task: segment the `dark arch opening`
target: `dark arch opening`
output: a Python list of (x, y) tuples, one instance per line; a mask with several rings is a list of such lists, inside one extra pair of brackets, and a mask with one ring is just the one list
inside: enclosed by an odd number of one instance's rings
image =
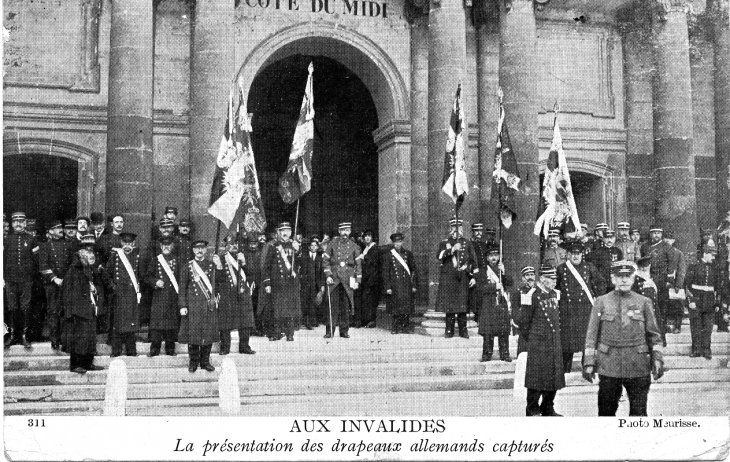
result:
[(298, 230), (306, 235), (319, 234), (335, 229), (338, 222), (345, 220), (352, 221), (355, 230), (378, 229), (378, 156), (372, 133), (378, 126), (377, 111), (370, 93), (358, 76), (336, 60), (321, 56), (293, 55), (272, 63), (260, 71), (253, 81), (249, 94), (248, 109), (252, 114), (252, 142), (269, 231), (280, 221), (295, 221), (296, 203), (286, 206), (279, 195), (276, 182), (286, 167), (307, 78), (307, 66), (313, 61), (315, 70), (313, 82), (315, 122), (312, 189), (301, 198)]
[[(607, 212), (604, 197), (604, 183), (603, 178), (589, 173), (578, 171), (570, 171), (571, 184), (580, 222), (587, 224), (591, 230), (596, 223), (606, 221)], [(542, 197), (544, 174), (540, 173), (540, 197)]]
[(57, 219), (72, 219), (76, 217), (77, 209), (78, 179), (78, 162), (72, 159), (53, 155), (37, 154), (19, 154), (3, 156), (3, 190), (4, 212), (7, 216), (14, 211), (24, 211), (28, 218), (36, 219), (39, 227), (44, 230), (50, 220)]

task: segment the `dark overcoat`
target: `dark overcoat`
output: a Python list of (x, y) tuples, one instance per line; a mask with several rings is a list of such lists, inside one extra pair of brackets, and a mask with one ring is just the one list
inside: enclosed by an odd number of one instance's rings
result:
[(560, 322), (558, 306), (559, 294), (553, 290), (548, 291), (539, 285), (531, 290), (530, 305), (521, 307), (519, 323), (527, 344), (527, 358), (525, 382), (525, 388), (546, 391), (557, 391), (565, 386), (564, 370), (560, 334)]
[[(561, 293), (559, 305), (561, 341), (563, 351), (577, 352), (583, 349), (589, 319), (593, 304), (569, 268), (566, 262), (557, 267), (557, 282), (556, 287)], [(583, 261), (578, 265), (573, 265), (585, 282), (593, 298), (605, 292), (605, 286), (602, 279), (592, 264)]]
[(486, 272), (482, 270), (487, 266), (487, 256), (489, 247), (486, 242), (474, 240), (472, 238), (471, 243), (474, 249), (476, 260), (476, 265), (480, 270), (474, 276), (476, 280), (476, 286), (469, 289), (468, 301), (470, 311), (478, 315), (482, 306), (482, 301), (484, 294), (483, 285), (487, 282), (486, 277)]
[[(456, 313), (466, 313), (468, 309), (468, 298), (469, 282), (472, 277), (472, 271), (477, 268), (477, 260), (472, 244), (463, 237), (455, 238), (451, 236), (440, 243), (437, 257), (440, 263), (439, 285), (436, 310), (447, 314)], [(461, 249), (455, 252), (451, 250), (458, 241), (461, 245)]]
[[(107, 271), (112, 279), (113, 294), (111, 298), (111, 325), (113, 332), (124, 333), (137, 332), (139, 328), (140, 318), (139, 303), (136, 290), (131, 278), (118, 253), (113, 251), (107, 263)], [(133, 249), (127, 257), (141, 291), (141, 270), (142, 260), (138, 249)]]
[[(252, 301), (250, 287), (254, 280), (249, 280), (249, 276), (246, 272), (246, 265), (241, 265), (241, 262), (236, 261), (238, 268), (234, 265), (230, 267), (224, 255), (219, 256), (224, 266), (225, 276), (220, 284), (220, 298), (218, 318), (219, 330), (226, 331), (237, 329), (251, 328), (255, 327)], [(233, 259), (236, 260), (236, 256), (231, 255)]]
[[(263, 287), (271, 287), (270, 302), (273, 315), (275, 319), (291, 318), (296, 320), (301, 318), (299, 266), (301, 256), (294, 251), (291, 241), (284, 242), (276, 241), (268, 250), (262, 267)], [(286, 255), (286, 261), (282, 254)]]
[[(79, 260), (75, 259), (66, 274), (62, 286), (62, 297), (65, 308), (61, 344), (65, 352), (83, 355), (96, 353), (96, 315), (98, 308), (104, 299), (103, 269), (99, 267), (94, 268), (84, 267)], [(92, 283), (94, 288), (94, 301), (96, 305), (92, 302)]]
[[(413, 254), (408, 250), (403, 248), (398, 252), (394, 247), (390, 251), (385, 252), (381, 255), (382, 263), (382, 274), (383, 288), (386, 292), (391, 289), (392, 294), (386, 296), (386, 306), (387, 312), (396, 315), (408, 315), (413, 312), (415, 304), (415, 294), (412, 290), (417, 287), (418, 279), (417, 271)], [(406, 263), (409, 271), (408, 272), (392, 252), (397, 252)]]
[[(510, 311), (507, 300), (500, 291), (497, 290), (497, 284), (487, 276), (488, 272), (487, 267), (481, 268), (479, 273), (483, 281), (480, 288), (482, 296), (482, 305), (480, 310), (478, 334), (489, 337), (509, 335), (511, 328), (511, 320)], [(513, 284), (512, 278), (506, 275), (502, 275), (502, 283), (506, 292)], [(491, 268), (495, 275), (498, 276), (498, 268)]]
[(315, 258), (312, 260), (309, 250), (302, 252), (299, 258), (300, 292), (301, 302), (306, 305), (313, 303), (317, 294), (325, 284), (325, 279), (323, 267), (322, 252), (315, 252)]
[[(170, 330), (178, 330), (180, 318), (178, 304), (179, 293), (175, 289), (174, 285), (156, 256), (154, 263), (147, 266), (147, 274), (145, 278), (145, 283), (153, 290), (153, 294), (150, 317), (149, 329)], [(171, 269), (179, 290), (181, 262), (172, 255), (166, 260)], [(161, 279), (164, 285), (163, 288), (156, 287), (156, 282)]]
[[(210, 306), (204, 293), (196, 281), (197, 275), (193, 268), (193, 261), (188, 262), (181, 270), (180, 283), (180, 292), (178, 302), (179, 307), (188, 309), (187, 315), (181, 317), (179, 336), (179, 342), (195, 345), (205, 345), (214, 343), (219, 340), (218, 323), (218, 306)], [(213, 287), (213, 299), (217, 296), (219, 283), (225, 276), (222, 270), (216, 270), (214, 262), (205, 260), (198, 263), (210, 281)], [(204, 284), (201, 279), (200, 284)]]

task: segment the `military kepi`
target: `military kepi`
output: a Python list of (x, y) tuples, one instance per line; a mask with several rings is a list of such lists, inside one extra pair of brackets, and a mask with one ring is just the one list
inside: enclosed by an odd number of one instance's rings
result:
[(524, 276), (530, 273), (535, 273), (535, 268), (532, 266), (527, 265), (529, 266), (525, 266), (520, 270), (520, 274), (523, 276)]
[(458, 219), (454, 217), (455, 218), (451, 218), (449, 221), (450, 226), (460, 226), (463, 224), (463, 220), (462, 219)]
[(193, 242), (191, 246), (193, 248), (197, 248), (204, 247), (204, 248), (208, 246), (208, 241), (204, 240), (197, 240)]
[(282, 222), (276, 227), (277, 231), (279, 231), (287, 229), (291, 230), (292, 229), (290, 223), (288, 222)]
[(541, 265), (540, 270), (540, 276), (543, 276), (551, 278), (555, 278), (557, 277), (557, 273), (556, 268), (550, 265)]
[(133, 233), (127, 232), (122, 232), (124, 233), (120, 233), (119, 237), (121, 242), (127, 242), (127, 243), (135, 241), (137, 237), (137, 235)]
[(402, 242), (404, 239), (404, 235), (401, 233), (397, 232), (390, 235), (390, 240), (395, 243), (396, 242)]
[(628, 276), (632, 275), (636, 271), (637, 267), (635, 263), (631, 261), (623, 260), (614, 262), (611, 266), (611, 273), (615, 275)]
[(338, 229), (350, 228), (352, 227), (352, 223), (350, 222), (342, 222), (338, 224)]
[(25, 212), (13, 212), (11, 216), (11, 220), (24, 220), (26, 219), (26, 215)]

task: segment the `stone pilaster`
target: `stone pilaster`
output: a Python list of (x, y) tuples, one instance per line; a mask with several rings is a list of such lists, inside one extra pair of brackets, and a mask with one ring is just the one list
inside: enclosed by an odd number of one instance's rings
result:
[(195, 5), (192, 38), (190, 88), (190, 203), (191, 215), (196, 227), (196, 237), (212, 241), (215, 237), (217, 220), (207, 214), (217, 154), (226, 119), (226, 110), (233, 77), (234, 55), (232, 32), (234, 17), (234, 0), (196, 0)]
[(428, 172), (428, 79), (429, 55), (428, 15), (421, 14), (415, 17), (411, 23), (411, 38), (410, 42), (411, 62), (411, 212), (412, 221), (411, 232), (411, 247), (417, 268), (421, 272), (417, 296), (417, 305), (428, 305), (429, 262), (432, 250), (429, 245)]
[(689, 4), (688, 0), (656, 0), (654, 14), (652, 19), (655, 71), (653, 83), (654, 149), (654, 162), (656, 210), (655, 219), (666, 228), (670, 228), (676, 233), (677, 247), (688, 253), (693, 246), (697, 236), (696, 193), (693, 148), (693, 122), (691, 76), (689, 52), (688, 24)]
[(718, 220), (724, 218), (730, 209), (730, 56), (730, 0), (713, 0), (710, 10), (710, 14), (714, 19), (714, 69), (715, 129), (715, 153), (717, 176), (716, 186), (717, 190), (717, 204)]
[(106, 213), (123, 213), (125, 217), (125, 230), (139, 234), (140, 245), (148, 238), (149, 223), (153, 202), (152, 188), (153, 178), (152, 116), (153, 112), (153, 3), (149, 0), (112, 0), (111, 5), (107, 146), (106, 169)]
[[(438, 260), (432, 256), (437, 250), (439, 242), (446, 236), (449, 227), (448, 220), (453, 214), (453, 203), (441, 190), (444, 165), (444, 156), (450, 117), (454, 97), (459, 81), (464, 79), (466, 67), (465, 12), (462, 0), (431, 0), (429, 15), (428, 107), (428, 203), (429, 298), (430, 304), (435, 303), (438, 286)], [(467, 133), (463, 133), (466, 147)], [(472, 174), (470, 182), (476, 180)], [(475, 200), (471, 196), (465, 200)]]
[(522, 180), (521, 193), (516, 196), (517, 219), (508, 230), (503, 230), (504, 258), (507, 274), (518, 274), (519, 268), (526, 264), (537, 265), (539, 258), (539, 240), (533, 233), (534, 224), (540, 199), (539, 174), (538, 117), (537, 97), (536, 92), (538, 76), (536, 49), (536, 24), (533, 0), (512, 0), (501, 3), (500, 18), (500, 36), (499, 81), (504, 94), (503, 102), (513, 148)]

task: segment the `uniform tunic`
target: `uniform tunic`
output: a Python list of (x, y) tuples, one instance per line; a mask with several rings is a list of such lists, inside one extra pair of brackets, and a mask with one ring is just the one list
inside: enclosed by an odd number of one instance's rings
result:
[[(198, 276), (193, 267), (193, 260), (184, 265), (181, 270), (180, 281), (180, 291), (178, 301), (179, 308), (188, 308), (187, 315), (181, 317), (179, 336), (179, 342), (195, 345), (205, 345), (214, 343), (219, 340), (218, 323), (218, 307), (213, 303), (209, 303), (203, 291), (196, 280)], [(217, 270), (213, 262), (205, 260), (197, 263), (207, 276), (213, 288), (212, 298), (216, 298), (218, 292), (217, 288), (225, 276), (222, 270)], [(200, 285), (205, 283), (200, 279)]]
[[(605, 283), (605, 291), (613, 290), (613, 287), (611, 283), (611, 267), (612, 263), (623, 259), (623, 254), (620, 249), (613, 247), (606, 247), (604, 246), (594, 251), (591, 262), (595, 267), (597, 269), (598, 273)], [(605, 292), (597, 294), (602, 296)]]
[(674, 283), (672, 275), (676, 270), (677, 259), (672, 256), (671, 246), (661, 240), (654, 244), (644, 244), (641, 250), (641, 254), (645, 256), (651, 255), (651, 264), (650, 273), (658, 291), (658, 298), (660, 302), (668, 297), (667, 291), (665, 287), (667, 282)]
[(53, 283), (53, 279), (58, 278), (63, 279), (70, 266), (72, 253), (70, 243), (62, 238), (57, 240), (50, 240), (40, 245), (39, 258), (39, 268), (44, 281), (47, 285)]
[(101, 268), (84, 267), (77, 258), (69, 269), (65, 276), (62, 288), (63, 305), (65, 305), (62, 341), (63, 351), (80, 355), (95, 354), (96, 350), (96, 316), (97, 308), (103, 299), (104, 286)]
[(39, 246), (37, 241), (33, 236), (24, 233), (20, 234), (10, 234), (4, 237), (4, 270), (3, 277), (6, 282), (21, 283), (31, 283), (37, 271)]
[[(383, 288), (386, 292), (391, 289), (392, 294), (386, 296), (386, 306), (387, 312), (393, 315), (409, 315), (413, 312), (415, 304), (415, 296), (413, 289), (417, 287), (418, 278), (413, 253), (404, 248), (399, 251), (394, 248), (389, 251), (382, 254), (382, 272)], [(408, 268), (408, 270), (403, 266), (392, 252), (397, 252), (406, 264)]]
[[(177, 330), (179, 326), (180, 314), (179, 316), (178, 299), (179, 295), (172, 283), (170, 278), (156, 257), (154, 265), (148, 265), (148, 271), (145, 280), (146, 284), (154, 290), (153, 295), (150, 316), (150, 329), (163, 330)], [(170, 255), (165, 258), (179, 287), (180, 279), (180, 264), (178, 260)], [(163, 288), (158, 288), (156, 284), (158, 280), (162, 280), (164, 285)]]
[[(479, 273), (484, 281), (480, 289), (482, 293), (482, 305), (480, 311), (478, 334), (489, 337), (509, 335), (511, 329), (510, 316), (510, 310), (507, 300), (503, 295), (502, 291), (497, 290), (497, 284), (486, 276), (489, 272), (486, 265)], [(503, 274), (502, 281), (505, 292), (513, 285), (511, 277)], [(498, 269), (490, 267), (498, 278)]]
[(641, 258), (641, 252), (640, 245), (629, 238), (625, 240), (617, 240), (616, 246), (622, 253), (624, 260), (635, 261)]
[(539, 284), (529, 292), (530, 305), (521, 307), (518, 324), (527, 343), (527, 357), (525, 383), (525, 388), (544, 391), (556, 391), (565, 387), (564, 370), (562, 355), (559, 312), (558, 307), (559, 293), (554, 290), (547, 291)]
[[(447, 314), (456, 313), (466, 313), (468, 309), (468, 296), (469, 282), (474, 271), (478, 269), (477, 257), (471, 244), (464, 237), (455, 238), (451, 236), (440, 243), (437, 257), (440, 262), (439, 284), (436, 310)], [(461, 244), (461, 249), (453, 253), (452, 248), (457, 242)]]
[[(262, 267), (263, 287), (271, 287), (270, 299), (273, 316), (277, 319), (287, 318), (300, 319), (301, 315), (300, 283), (299, 276), (299, 265), (301, 256), (296, 254), (290, 241), (285, 242), (275, 241), (266, 254), (265, 260)], [(282, 254), (286, 255), (286, 261)]]
[[(475, 287), (470, 288), (468, 299), (470, 311), (478, 315), (482, 306), (482, 302), (484, 294), (484, 286), (487, 282), (485, 271), (478, 271), (474, 276), (476, 283)], [(476, 267), (482, 270), (487, 267), (487, 249), (489, 248), (486, 242), (471, 239), (471, 243), (473, 247), (476, 258)]]
[[(523, 313), (531, 310), (531, 301), (532, 296), (531, 292), (533, 288), (523, 282), (519, 287), (511, 292), (510, 297), (512, 308), (512, 317), (515, 321), (519, 335), (518, 344), (518, 355), (522, 352), (526, 351), (526, 343), (525, 336), (530, 334), (523, 334), (523, 330), (519, 322), (524, 316)], [(527, 304), (523, 304), (523, 301), (531, 300)]]
[[(107, 263), (107, 271), (112, 278), (113, 288), (113, 293), (111, 301), (111, 326), (114, 332), (121, 333), (137, 332), (139, 328), (140, 317), (139, 304), (136, 290), (131, 278), (118, 253), (115, 251)], [(139, 285), (142, 283), (141, 260), (138, 249), (133, 249), (131, 253), (126, 255)]]
[(600, 375), (617, 378), (634, 378), (650, 376), (652, 365), (651, 350), (657, 351), (657, 358), (661, 357), (661, 347), (662, 341), (654, 313), (651, 300), (632, 291), (623, 294), (618, 291), (613, 291), (605, 295), (598, 297), (591, 313), (585, 344), (583, 366), (595, 366), (595, 371)]
[[(566, 262), (557, 267), (557, 282), (556, 287), (561, 293), (559, 305), (560, 318), (561, 342), (563, 351), (577, 352), (583, 349), (589, 319), (593, 304), (574, 275), (568, 267)], [(604, 284), (602, 279), (593, 265), (582, 261), (580, 265), (573, 265), (584, 281), (593, 298), (605, 292)]]
[[(220, 284), (220, 299), (218, 316), (219, 330), (224, 331), (230, 331), (235, 329), (254, 328), (254, 322), (253, 307), (251, 298), (250, 285), (254, 281), (249, 281), (246, 271), (246, 266), (237, 261), (235, 256), (231, 255), (238, 265), (237, 270), (235, 266), (231, 269), (225, 256), (221, 255), (221, 260), (224, 266), (225, 277)], [(230, 270), (233, 270), (236, 279), (234, 280)]]
[(651, 278), (645, 278), (639, 275), (638, 271), (636, 277), (632, 290), (635, 292), (650, 299), (653, 307), (657, 307), (657, 290), (656, 286)]
[(359, 257), (361, 253), (360, 247), (350, 239), (339, 236), (333, 238), (323, 256), (324, 272), (327, 277), (332, 277), (334, 283), (330, 288), (333, 292), (337, 285), (341, 284), (345, 291), (350, 301), (350, 313), (354, 315), (354, 292), (350, 285), (350, 278), (362, 276), (362, 263)]

